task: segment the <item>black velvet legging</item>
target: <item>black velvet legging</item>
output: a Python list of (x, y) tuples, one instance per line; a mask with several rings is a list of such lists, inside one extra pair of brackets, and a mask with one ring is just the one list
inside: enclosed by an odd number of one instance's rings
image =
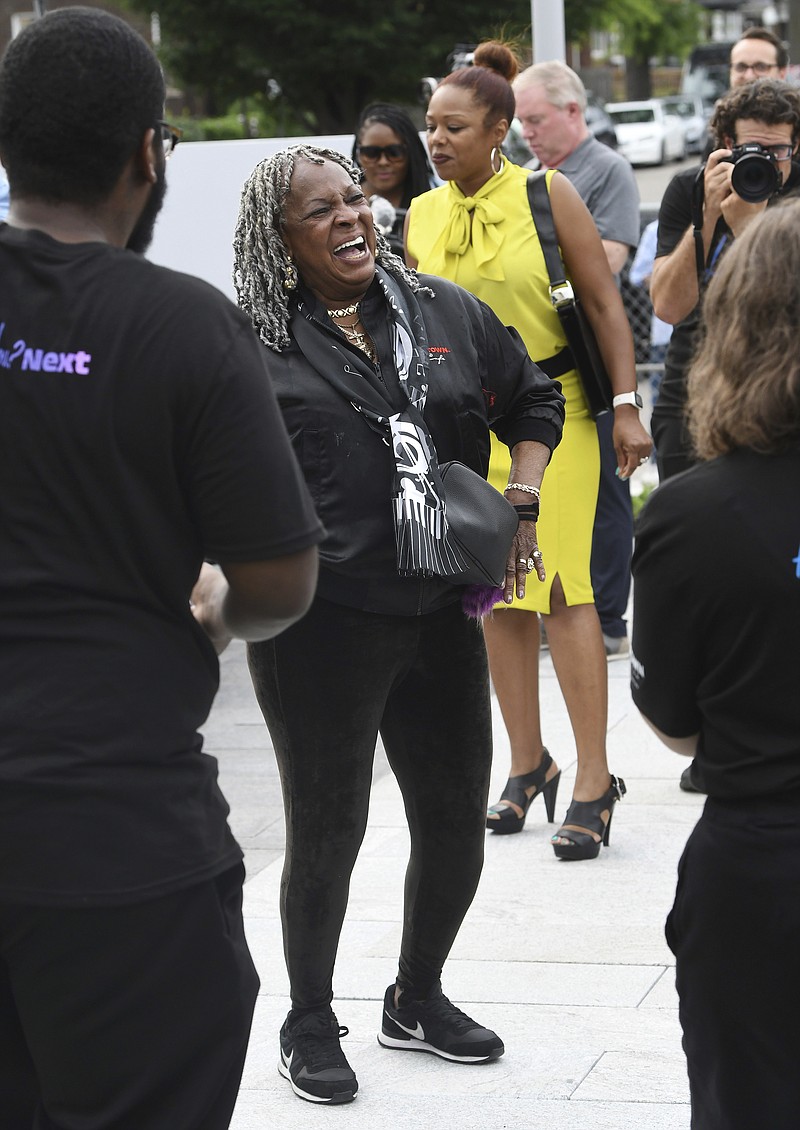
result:
[(281, 892), (281, 914), (293, 1009), (320, 1010), (332, 1000), (333, 969), (348, 897), (350, 877), (366, 829), (374, 752), (379, 731), (402, 792), (411, 835), (411, 853), (405, 881), (405, 907), (398, 984), (422, 998), (436, 981), (475, 893), (482, 866), (491, 753), (491, 727), (488, 673), (481, 627), (465, 618), (458, 602), (431, 614), (406, 617), (368, 613), (317, 598), (307, 616), (276, 639), (249, 646), (249, 661), (256, 692), (274, 744), (282, 782), (287, 828), (286, 853)]

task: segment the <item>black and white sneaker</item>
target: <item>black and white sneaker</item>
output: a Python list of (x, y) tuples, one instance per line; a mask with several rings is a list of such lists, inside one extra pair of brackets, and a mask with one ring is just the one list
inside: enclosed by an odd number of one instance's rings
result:
[(504, 1052), (503, 1042), (494, 1032), (481, 1026), (451, 1003), (437, 984), (425, 1000), (409, 1000), (398, 1007), (394, 1004), (395, 985), (390, 985), (385, 994), (382, 1028), (378, 1035), (378, 1042), (386, 1047), (413, 1050), (429, 1051), (446, 1059), (464, 1063), (485, 1063), (499, 1058)]
[(291, 1022), (288, 1016), (280, 1031), (280, 1049), (279, 1072), (290, 1081), (293, 1090), (299, 1097), (315, 1103), (338, 1104), (352, 1101), (358, 1089), (357, 1080), (340, 1047), (340, 1038), (347, 1035), (349, 1030), (339, 1024), (331, 1009), (324, 1013), (309, 1013)]

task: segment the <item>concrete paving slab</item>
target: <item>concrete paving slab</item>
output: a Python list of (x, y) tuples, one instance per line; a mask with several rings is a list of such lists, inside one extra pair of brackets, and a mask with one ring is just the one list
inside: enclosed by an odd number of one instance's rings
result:
[[(408, 836), (400, 795), (381, 748), (377, 750), (369, 827), (354, 873), (335, 977), (337, 1016), (351, 1031), (343, 1044), (362, 1085), (355, 1103), (324, 1109), (298, 1099), (277, 1072), (277, 1034), (288, 1007), (288, 984), (283, 960), (278, 905), (284, 829), (277, 772), (269, 739), (250, 686), (242, 646), (234, 644), (223, 657), (222, 687), (205, 732), (207, 749), (219, 757), (221, 782), (232, 806), (231, 822), (244, 847), (249, 878), (244, 891), (247, 934), (263, 982), (233, 1130), (314, 1129), (335, 1123), (350, 1130), (379, 1130), (397, 1125), (416, 1130), (439, 1130), (444, 1119), (454, 1130), (503, 1127), (541, 1130), (688, 1130), (690, 1118), (672, 958), (663, 936), (663, 923), (672, 901), (677, 863), (704, 799), (680, 791), (677, 780), (686, 762), (662, 748), (629, 700), (627, 662), (609, 664), (609, 754), (612, 770), (626, 778), (629, 794), (616, 809), (609, 847), (592, 863), (559, 863), (548, 841), (557, 826), (547, 824), (542, 803), (534, 803), (523, 833), (509, 837), (487, 835), (484, 873), (475, 900), (445, 969), (444, 989), (462, 1008), (501, 1033), (508, 1051), (500, 1061), (477, 1069), (447, 1063), (431, 1055), (390, 1052), (376, 1041), (383, 991), (395, 975)], [(549, 656), (541, 664), (543, 728), (563, 773), (556, 815), (562, 818), (570, 798), (575, 768), (574, 740)], [(508, 772), (508, 744), (499, 711), (495, 710), (492, 795), (500, 793)]]

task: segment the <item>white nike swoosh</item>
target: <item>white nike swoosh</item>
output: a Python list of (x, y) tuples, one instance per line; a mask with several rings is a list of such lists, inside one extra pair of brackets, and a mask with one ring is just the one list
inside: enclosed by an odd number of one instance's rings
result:
[(292, 1051), (288, 1058), (284, 1054), (284, 1060), (286, 1068), (290, 1070), (294, 1055), (294, 1048)]
[(394, 1017), (390, 1017), (388, 1013), (386, 1015), (400, 1028), (409, 1035), (413, 1037), (424, 1041), (425, 1036), (424, 1031), (419, 1022), (417, 1022), (415, 1028), (411, 1029), (407, 1027)]

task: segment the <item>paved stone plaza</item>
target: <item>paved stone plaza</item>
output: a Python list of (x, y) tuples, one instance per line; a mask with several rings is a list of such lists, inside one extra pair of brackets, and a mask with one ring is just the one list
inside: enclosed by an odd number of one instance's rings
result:
[[(205, 731), (207, 748), (219, 757), (222, 784), (232, 808), (231, 823), (246, 852), (245, 916), (249, 941), (262, 981), (247, 1065), (232, 1130), (313, 1130), (334, 1125), (351, 1130), (513, 1128), (537, 1130), (688, 1130), (690, 1120), (687, 1083), (678, 1022), (673, 960), (663, 937), (663, 921), (672, 901), (677, 860), (704, 800), (680, 791), (677, 780), (686, 761), (664, 749), (641, 720), (629, 697), (627, 660), (609, 663), (609, 754), (611, 771), (626, 778), (628, 795), (615, 811), (610, 844), (595, 862), (561, 863), (553, 856), (542, 801), (533, 803), (524, 832), (510, 837), (487, 836), (486, 863), (478, 893), (445, 970), (443, 989), (458, 1005), (503, 1036), (507, 1053), (496, 1063), (475, 1067), (451, 1064), (429, 1054), (386, 1050), (376, 1043), (383, 992), (396, 973), (403, 880), (408, 842), (401, 797), (380, 750), (377, 758), (370, 824), (354, 875), (335, 979), (335, 1012), (351, 1033), (342, 1043), (361, 1085), (355, 1103), (328, 1109), (298, 1099), (277, 1070), (277, 1034), (289, 1005), (277, 907), (283, 847), (283, 821), (277, 772), (267, 732), (251, 690), (243, 646), (235, 642), (222, 657), (222, 688)], [(571, 731), (549, 657), (542, 655), (542, 710), (546, 740), (563, 773), (556, 812), (560, 821), (571, 794), (575, 757)], [(508, 771), (508, 744), (497, 710), (492, 798), (499, 796)]]

